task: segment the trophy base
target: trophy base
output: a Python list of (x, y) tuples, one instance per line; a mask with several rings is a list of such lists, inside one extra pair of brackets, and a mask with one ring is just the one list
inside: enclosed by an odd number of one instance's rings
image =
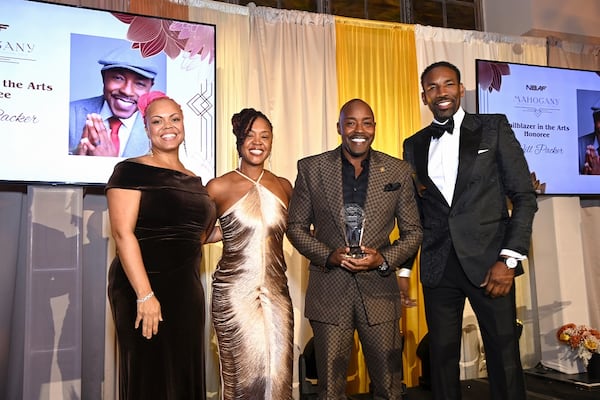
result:
[(360, 247), (351, 247), (349, 252), (347, 254), (346, 252), (346, 257), (351, 258), (357, 259), (365, 257), (365, 254), (361, 251)]

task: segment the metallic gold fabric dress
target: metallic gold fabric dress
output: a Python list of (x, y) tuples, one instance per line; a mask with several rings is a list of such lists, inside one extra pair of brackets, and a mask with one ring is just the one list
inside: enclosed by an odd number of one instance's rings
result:
[(288, 289), (282, 243), (286, 227), (287, 209), (278, 197), (259, 183), (262, 176), (255, 182), (241, 173), (239, 174), (255, 183), (253, 188), (219, 218), (223, 234), (223, 255), (214, 274), (212, 301), (212, 317), (218, 341), (221, 368), (222, 398), (226, 400), (243, 399), (285, 400), (292, 399), (293, 340), (293, 311)]

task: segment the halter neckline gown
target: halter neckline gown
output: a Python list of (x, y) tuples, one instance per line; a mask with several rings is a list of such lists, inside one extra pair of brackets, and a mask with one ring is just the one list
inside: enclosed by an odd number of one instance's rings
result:
[(288, 289), (283, 249), (283, 242), (287, 218), (287, 208), (279, 198), (260, 183), (264, 173), (255, 181), (236, 170), (238, 174), (254, 183), (252, 188), (219, 218), (223, 236), (223, 254), (214, 274), (212, 300), (212, 317), (218, 341), (221, 368), (222, 398), (226, 400), (237, 399), (272, 399), (283, 400), (292, 399), (293, 335), (293, 311)]

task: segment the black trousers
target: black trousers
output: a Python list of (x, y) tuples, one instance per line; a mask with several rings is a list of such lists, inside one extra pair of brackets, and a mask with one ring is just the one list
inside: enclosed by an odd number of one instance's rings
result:
[(516, 323), (516, 310), (514, 285), (507, 297), (491, 298), (485, 294), (485, 289), (472, 284), (466, 276), (454, 251), (451, 251), (442, 280), (437, 287), (423, 287), (426, 317), (429, 333), (432, 393), (435, 400), (461, 400), (460, 373), (459, 367), (463, 314), (466, 298), (470, 302), (478, 321), (484, 345), (491, 400), (519, 400), (527, 398), (518, 342), (519, 334)]

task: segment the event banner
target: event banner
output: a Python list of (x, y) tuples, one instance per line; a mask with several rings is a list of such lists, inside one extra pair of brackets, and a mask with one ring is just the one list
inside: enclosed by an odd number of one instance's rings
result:
[(530, 169), (535, 175), (540, 193), (556, 195), (571, 195), (600, 194), (600, 168), (600, 162), (597, 157), (600, 134), (600, 76), (597, 72), (481, 60), (477, 60), (478, 111), (484, 113), (502, 113), (506, 115), (524, 151)]
[[(0, 160), (0, 182), (38, 182), (60, 184), (105, 185), (117, 161), (149, 153), (150, 145), (137, 104), (138, 97), (151, 90), (161, 90), (182, 105), (186, 135), (180, 153), (184, 165), (207, 181), (215, 174), (215, 26), (24, 0), (1, 0), (0, 5), (0, 131), (4, 155)], [(115, 130), (118, 140), (109, 147), (86, 129), (93, 114), (105, 126), (106, 137), (113, 127), (109, 121), (116, 118), (120, 121)], [(87, 144), (94, 141), (93, 152)]]

